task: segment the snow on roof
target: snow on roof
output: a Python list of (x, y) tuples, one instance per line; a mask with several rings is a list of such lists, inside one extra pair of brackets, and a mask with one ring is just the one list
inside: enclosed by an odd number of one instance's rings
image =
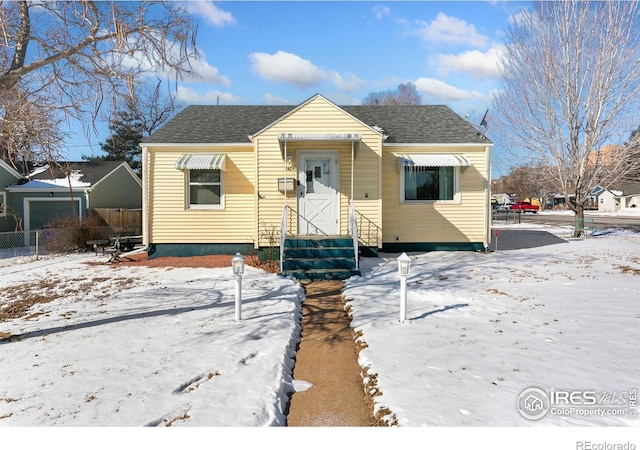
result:
[[(27, 190), (50, 189), (69, 189), (70, 186), (73, 189), (77, 189), (90, 187), (92, 183), (81, 181), (83, 175), (81, 171), (76, 170), (71, 172), (69, 177), (63, 177), (52, 179), (33, 179), (23, 184), (14, 185), (7, 188), (9, 190)], [(45, 168), (40, 168), (30, 174), (31, 177), (43, 172), (44, 170), (48, 170), (48, 166)]]
[(50, 165), (49, 164), (45, 164), (45, 165), (39, 167), (35, 167), (29, 174), (28, 177), (31, 178), (50, 169)]

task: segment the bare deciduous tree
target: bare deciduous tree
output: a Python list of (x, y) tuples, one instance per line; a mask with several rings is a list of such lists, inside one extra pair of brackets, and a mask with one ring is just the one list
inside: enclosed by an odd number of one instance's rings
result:
[(419, 105), (421, 102), (421, 97), (417, 91), (415, 84), (409, 81), (408, 83), (399, 85), (395, 90), (391, 90), (371, 93), (363, 100), (362, 104), (367, 105)]
[[(144, 82), (144, 77), (155, 73), (158, 77), (173, 76), (176, 80), (191, 71), (190, 62), (199, 57), (195, 44), (196, 29), (186, 8), (178, 2), (150, 1), (142, 2), (77, 0), (73, 1), (37, 2), (21, 1), (0, 2), (0, 95), (4, 98), (6, 93), (18, 87), (29, 98), (48, 99), (50, 107), (55, 106), (58, 121), (62, 118), (83, 119), (85, 123), (93, 124), (106, 104), (115, 104), (121, 96), (133, 96), (137, 86)], [(7, 116), (7, 104), (1, 104), (0, 109), (6, 122), (11, 119)]]
[(60, 143), (64, 138), (60, 125), (61, 119), (55, 106), (51, 105), (48, 99), (35, 94), (30, 95), (16, 86), (12, 88), (0, 91), (0, 158), (8, 162), (19, 172), (27, 172), (26, 162), (35, 160), (56, 161), (60, 156)]
[(608, 144), (619, 144), (637, 122), (637, 111), (640, 94), (640, 32), (640, 15), (637, 1), (617, 1), (595, 2), (569, 0), (537, 2), (533, 9), (525, 9), (509, 28), (502, 61), (503, 69), (502, 89), (495, 99), (494, 138), (508, 148), (518, 149), (529, 164), (548, 167), (554, 183), (566, 199), (575, 194), (575, 202), (569, 205), (576, 215), (576, 235), (579, 237), (589, 190), (597, 185), (609, 187), (635, 171), (639, 162), (629, 150), (630, 146), (622, 146), (614, 158), (604, 157), (602, 149)]

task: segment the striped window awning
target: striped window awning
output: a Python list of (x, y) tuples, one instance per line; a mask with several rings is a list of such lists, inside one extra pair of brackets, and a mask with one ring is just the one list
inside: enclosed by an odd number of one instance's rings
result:
[(362, 138), (361, 134), (357, 133), (279, 133), (278, 138), (283, 159), (285, 152), (284, 148), (287, 142), (320, 142), (324, 141), (333, 142), (351, 142), (355, 152), (358, 152)]
[(407, 155), (398, 155), (398, 167), (399, 171), (406, 167), (468, 167), (472, 164), (463, 156), (458, 154), (411, 154)]
[(225, 170), (226, 154), (182, 154), (179, 159), (175, 163), (175, 168), (179, 170)]
[(362, 138), (360, 134), (354, 133), (281, 133), (277, 136), (280, 142), (297, 141), (350, 141), (359, 142)]

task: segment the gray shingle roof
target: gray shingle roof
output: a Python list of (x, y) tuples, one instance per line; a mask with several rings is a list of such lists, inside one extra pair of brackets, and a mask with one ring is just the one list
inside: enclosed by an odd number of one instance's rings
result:
[[(169, 144), (190, 143), (250, 143), (248, 135), (253, 135), (298, 107), (296, 106), (249, 106), (227, 105), (219, 106), (195, 105), (187, 107), (157, 131), (145, 139), (142, 143), (165, 143)], [(371, 127), (376, 126), (381, 127), (388, 136), (386, 143), (429, 144), (454, 144), (473, 143), (486, 144), (491, 143), (486, 137), (482, 137), (473, 126), (444, 105), (422, 105), (402, 106), (398, 105), (370, 106), (359, 105), (357, 106), (342, 106), (341, 108)]]
[(112, 171), (123, 163), (123, 161), (105, 161), (97, 160), (95, 161), (71, 162), (59, 162), (54, 165), (54, 174), (53, 179), (51, 176), (51, 171), (47, 170), (39, 173), (31, 177), (32, 179), (39, 180), (47, 180), (60, 178), (64, 178), (66, 176), (59, 166), (65, 168), (68, 163), (72, 171), (80, 171), (82, 175), (81, 181), (89, 183), (93, 186)]

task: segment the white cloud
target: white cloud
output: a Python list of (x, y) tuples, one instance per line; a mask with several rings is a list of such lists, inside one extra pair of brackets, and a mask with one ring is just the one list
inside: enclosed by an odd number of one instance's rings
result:
[(232, 94), (226, 93), (216, 90), (208, 91), (203, 93), (183, 86), (178, 86), (176, 96), (178, 100), (186, 104), (240, 104), (245, 102), (246, 100), (241, 97)]
[(527, 9), (525, 8), (515, 13), (513, 13), (509, 16), (507, 21), (510, 25), (519, 24), (523, 23), (525, 15), (527, 14)]
[[(175, 65), (180, 67), (184, 72), (181, 73), (182, 81), (187, 82), (203, 82), (225, 86), (230, 86), (231, 80), (227, 77), (220, 74), (218, 69), (207, 62), (205, 53), (199, 49), (200, 58), (195, 58), (193, 54), (188, 62), (184, 61), (179, 48), (180, 46), (174, 42), (167, 41), (165, 51), (169, 58)], [(156, 54), (149, 55), (139, 51), (131, 53), (119, 55), (119, 59), (112, 62), (126, 68), (147, 72), (150, 76), (152, 74), (170, 79), (175, 79), (175, 70), (169, 67), (160, 65), (158, 62), (161, 58)], [(135, 44), (132, 40), (132, 48)]]
[(390, 15), (391, 11), (388, 7), (380, 5), (377, 5), (372, 8), (372, 11), (377, 20), (381, 20), (384, 17)]
[(441, 74), (446, 75), (450, 73), (455, 73), (464, 72), (477, 79), (483, 79), (496, 78), (500, 77), (500, 56), (503, 49), (503, 44), (496, 44), (484, 52), (477, 50), (470, 50), (457, 54), (438, 54), (431, 59), (431, 63), (436, 66)]
[(487, 45), (489, 41), (487, 37), (479, 33), (474, 25), (455, 17), (449, 16), (443, 13), (438, 13), (435, 19), (428, 23), (424, 21), (416, 21), (419, 26), (418, 34), (426, 41), (439, 43), (442, 42), (470, 45), (474, 47), (483, 47)]
[(341, 92), (353, 92), (360, 91), (365, 83), (364, 81), (353, 74), (346, 74), (344, 77), (336, 72), (332, 72), (329, 76), (329, 78)]
[(189, 1), (185, 3), (188, 11), (193, 14), (198, 15), (204, 18), (206, 22), (210, 23), (219, 28), (222, 28), (228, 25), (232, 25), (237, 22), (231, 13), (221, 10), (211, 1)]
[(183, 81), (188, 82), (202, 82), (225, 86), (229, 86), (231, 82), (229, 78), (220, 74), (218, 69), (204, 60), (204, 54), (202, 59), (196, 60), (191, 62), (190, 67), (194, 74), (193, 76), (189, 75), (183, 78)]
[(283, 51), (279, 51), (274, 54), (256, 52), (249, 55), (254, 71), (262, 78), (269, 81), (294, 85), (302, 89), (318, 86), (325, 81), (331, 81), (340, 91), (349, 92), (360, 90), (364, 82), (356, 76), (352, 74), (341, 75), (334, 71), (328, 71), (318, 67), (308, 60), (297, 55)]
[(269, 93), (266, 93), (263, 97), (265, 101), (266, 104), (271, 105), (287, 105), (294, 104), (289, 100), (285, 99)]
[(259, 76), (265, 80), (295, 85), (301, 88), (305, 88), (317, 85), (326, 77), (326, 73), (322, 70), (314, 65), (311, 61), (304, 59), (297, 55), (279, 50), (276, 54), (271, 54), (258, 52), (252, 53), (249, 57), (253, 65), (253, 69), (257, 72)]
[(357, 105), (361, 104), (362, 99), (356, 98), (348, 94), (338, 93), (328, 93), (324, 96), (335, 104), (340, 106), (345, 105)]
[(436, 79), (432, 78), (421, 77), (415, 81), (416, 88), (422, 94), (430, 98), (445, 101), (454, 101), (467, 100), (473, 97), (473, 93), (455, 87)]

